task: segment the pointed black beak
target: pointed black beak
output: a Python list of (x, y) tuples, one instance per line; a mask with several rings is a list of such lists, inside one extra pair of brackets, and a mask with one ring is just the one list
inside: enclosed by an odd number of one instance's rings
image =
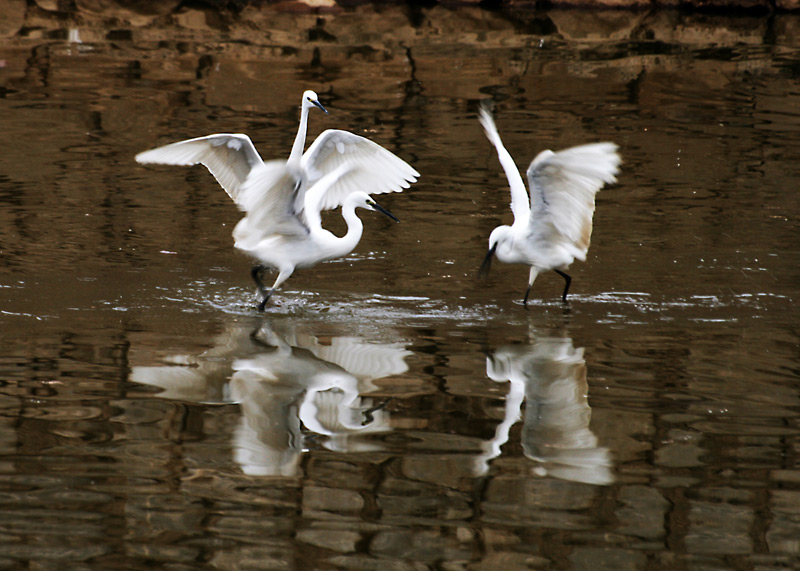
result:
[(494, 244), (488, 251), (480, 267), (479, 272), (479, 277), (485, 277), (488, 273), (491, 267), (493, 257), (498, 244)]
[(311, 101), (312, 105), (313, 104), (325, 113), (328, 114), (328, 112), (325, 108), (319, 101), (315, 100)]
[(381, 213), (389, 217), (395, 221), (395, 222), (399, 222), (399, 219), (394, 216), (393, 214), (376, 203), (372, 202), (371, 207), (372, 209)]

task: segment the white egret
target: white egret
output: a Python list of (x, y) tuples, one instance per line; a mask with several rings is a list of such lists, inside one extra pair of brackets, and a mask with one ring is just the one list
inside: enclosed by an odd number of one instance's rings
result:
[[(263, 162), (248, 135), (241, 134), (216, 134), (178, 142), (137, 154), (137, 162), (188, 166), (198, 164), (206, 166), (227, 193), (246, 214), (233, 230), (234, 246), (261, 261), (251, 272), (262, 298), (258, 307), (262, 311), (274, 291), (298, 268), (310, 267), (320, 262), (344, 256), (353, 250), (361, 238), (364, 226), (354, 211), (360, 207), (377, 211), (398, 220), (367, 195), (402, 191), (417, 179), (419, 173), (399, 157), (369, 139), (341, 130), (327, 130), (320, 134), (304, 154), (308, 113), (313, 105), (326, 112), (315, 92), (308, 90), (303, 93), (299, 128), (288, 159)], [(320, 210), (342, 207), (342, 214), (347, 224), (347, 233), (340, 238), (321, 227)], [(278, 275), (271, 288), (265, 287), (260, 276), (266, 265), (278, 271)]]
[(539, 273), (551, 269), (563, 277), (566, 283), (561, 298), (566, 301), (572, 278), (564, 271), (576, 258), (584, 262), (590, 241), (596, 193), (606, 184), (615, 182), (621, 160), (615, 144), (606, 142), (582, 145), (555, 152), (548, 150), (540, 152), (528, 167), (527, 174), (530, 196), (510, 154), (503, 145), (490, 111), (482, 106), (479, 111), (479, 119), (488, 139), (496, 148), (499, 160), (509, 182), (514, 223), (494, 228), (489, 239), (489, 249), (479, 272), (484, 275), (489, 271), (493, 255), (503, 262), (530, 264), (529, 282), (523, 301), (525, 306), (533, 283)]

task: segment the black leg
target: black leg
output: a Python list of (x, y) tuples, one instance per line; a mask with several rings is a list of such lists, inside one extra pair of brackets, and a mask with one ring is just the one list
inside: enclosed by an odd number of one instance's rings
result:
[(269, 300), (273, 292), (273, 290), (266, 290), (263, 294), (263, 298), (261, 301), (258, 306), (258, 311), (264, 312), (265, 308), (265, 307)]
[(530, 284), (526, 290), (523, 301), (523, 305), (527, 310), (527, 303), (530, 291), (532, 287)]
[(565, 287), (563, 291), (562, 297), (562, 301), (566, 302), (568, 293), (571, 283), (571, 277), (563, 271), (557, 269), (553, 270), (565, 279)]
[(258, 311), (264, 311), (264, 308), (272, 293), (272, 290), (268, 290), (261, 279), (261, 273), (267, 268), (261, 264), (253, 266), (251, 270), (251, 275), (258, 288), (258, 291), (262, 298), (258, 306)]
[(261, 272), (266, 268), (262, 265), (254, 265), (251, 270), (251, 276), (260, 291), (264, 289), (264, 285), (261, 279)]

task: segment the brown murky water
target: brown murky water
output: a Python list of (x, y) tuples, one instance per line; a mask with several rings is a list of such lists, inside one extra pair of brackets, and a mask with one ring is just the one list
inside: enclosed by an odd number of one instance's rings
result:
[[(58, 569), (788, 569), (800, 564), (800, 311), (800, 204), (800, 57), (796, 17), (723, 19), (662, 14), (542, 12), (511, 15), (478, 10), (366, 5), (324, 17), (251, 8), (232, 18), (187, 9), (162, 19), (91, 15), (70, 23), (32, 13), (0, 41), (0, 107), (5, 133), (0, 172), (0, 567)], [(132, 156), (154, 145), (215, 132), (247, 132), (265, 158), (286, 157), (295, 133), (300, 93), (317, 89), (331, 114), (311, 114), (310, 135), (338, 127), (369, 136), (415, 165), (423, 178), (404, 194), (379, 197), (402, 223), (365, 213), (366, 235), (349, 258), (295, 273), (263, 316), (254, 311), (248, 259), (234, 251), (230, 233), (240, 214), (204, 168), (139, 167)], [(617, 141), (625, 160), (619, 184), (600, 192), (588, 261), (572, 265), (572, 299), (567, 309), (560, 304), (561, 278), (551, 273), (536, 281), (529, 310), (521, 308), (527, 269), (496, 264), (486, 282), (475, 277), (492, 227), (510, 220), (506, 182), (476, 119), (477, 101), (492, 97), (505, 143), (522, 168), (540, 150), (599, 140)], [(334, 212), (325, 223), (338, 231), (344, 226)]]

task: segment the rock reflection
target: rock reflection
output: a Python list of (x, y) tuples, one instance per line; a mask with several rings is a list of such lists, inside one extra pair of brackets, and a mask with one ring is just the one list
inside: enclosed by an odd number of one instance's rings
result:
[(501, 446), (507, 441), (510, 427), (520, 419), (522, 403), (526, 400), (521, 440), (525, 456), (539, 463), (534, 473), (583, 483), (598, 484), (609, 484), (613, 482), (611, 459), (607, 448), (598, 446), (598, 440), (589, 427), (591, 411), (587, 401), (588, 386), (582, 348), (576, 349), (569, 337), (542, 337), (527, 345), (503, 345), (486, 358), (487, 375), (494, 381), (511, 383), (506, 400), (504, 419), (497, 428), (493, 439), (485, 444), (484, 463), (499, 455)]
[(238, 403), (242, 411), (241, 423), (236, 430), (233, 443), (235, 459), (245, 474), (268, 476), (292, 476), (298, 473), (301, 456), (311, 437), (325, 448), (336, 451), (367, 451), (375, 448), (364, 436), (390, 430), (387, 413), (383, 408), (384, 400), (360, 396), (375, 389), (374, 380), (403, 373), (408, 369), (405, 358), (411, 353), (400, 344), (371, 344), (357, 337), (320, 338), (294, 331), (281, 336), (265, 323), (256, 330), (234, 325), (217, 338), (213, 348), (197, 356), (170, 356), (165, 366), (134, 366), (130, 375), (132, 381), (161, 388), (160, 397), (203, 403)]

